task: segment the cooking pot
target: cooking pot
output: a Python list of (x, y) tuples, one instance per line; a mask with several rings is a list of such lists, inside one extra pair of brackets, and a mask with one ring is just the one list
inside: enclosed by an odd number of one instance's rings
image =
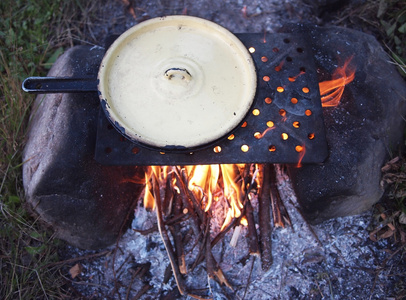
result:
[(102, 107), (108, 119), (123, 135), (133, 141), (158, 150), (176, 150), (201, 148), (229, 135), (243, 120), (252, 106), (256, 90), (256, 72), (252, 57), (241, 41), (226, 29), (210, 21), (190, 16), (167, 16), (142, 22), (123, 33), (108, 49), (101, 63), (96, 80), (92, 79), (32, 77), (25, 80), (22, 87), (26, 92), (41, 93), (78, 92), (98, 91)]

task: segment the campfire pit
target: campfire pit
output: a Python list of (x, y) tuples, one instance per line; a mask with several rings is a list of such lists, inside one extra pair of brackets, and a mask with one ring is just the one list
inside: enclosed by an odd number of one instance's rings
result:
[[(138, 168), (132, 168), (127, 166), (125, 167), (113, 167), (101, 166), (98, 164), (94, 162), (84, 162), (85, 166), (86, 166), (85, 170), (87, 173), (87, 177), (90, 173), (93, 176), (92, 179), (96, 178), (97, 185), (96, 186), (97, 196), (102, 195), (103, 195), (104, 197), (105, 193), (100, 191), (110, 190), (110, 194), (116, 189), (113, 188), (114, 184), (119, 184), (122, 186), (124, 185), (128, 187), (132, 186), (138, 189), (138, 194), (137, 194), (132, 197), (136, 198), (139, 197), (140, 193), (139, 192), (141, 184), (140, 181), (137, 181), (138, 175), (142, 174), (144, 170), (144, 169), (140, 167)], [(56, 209), (48, 205), (45, 204), (50, 203), (50, 201), (49, 197), (42, 197), (41, 193), (37, 192), (40, 191), (44, 192), (44, 188), (43, 185), (50, 180), (46, 181), (42, 176), (41, 180), (38, 180), (37, 183), (40, 182), (39, 186), (40, 188), (38, 190), (38, 186), (32, 186), (30, 187), (29, 179), (32, 175), (33, 174), (37, 172), (38, 166), (40, 166), (39, 170), (42, 172), (45, 170), (47, 170), (48, 166), (43, 167), (40, 163), (36, 167), (32, 165), (26, 167), (26, 171), (25, 173), (26, 183), (28, 187), (28, 192), (27, 194), (32, 197), (31, 200), (36, 206), (37, 207), (37, 211), (42, 214), (45, 215), (45, 219), (51, 220), (51, 222), (56, 223), (56, 224), (61, 221), (54, 221), (58, 219), (57, 218), (54, 214), (56, 210)], [(221, 272), (220, 274), (217, 268), (216, 270), (216, 264), (210, 254), (210, 249), (208, 249), (201, 247), (202, 251), (206, 251), (206, 264), (208, 269), (212, 268), (212, 271), (208, 270), (210, 275), (210, 272), (214, 273), (218, 276), (219, 280), (225, 283), (221, 278)], [(104, 185), (106, 181), (102, 181), (100, 179), (101, 176), (105, 176), (108, 172), (105, 170), (116, 170), (116, 173), (118, 170), (122, 171), (123, 175), (119, 176), (116, 178), (111, 178), (111, 185), (113, 186), (106, 187), (101, 185), (100, 183), (103, 182)], [(155, 199), (160, 199), (159, 194), (160, 192), (158, 180), (160, 177), (160, 172), (158, 173), (154, 173), (156, 174), (151, 177), (151, 181), (155, 185), (150, 187), (152, 190), (152, 194), (154, 194), (155, 202), (156, 200), (159, 204), (159, 201)], [(302, 169), (307, 169), (304, 167), (301, 169), (297, 169), (297, 161), (298, 163), (297, 155), (298, 151), (296, 149), (295, 158), (297, 158), (293, 161), (291, 161), (295, 163), (295, 169), (292, 168), (291, 172), (294, 176), (298, 177)], [(204, 232), (203, 236), (210, 237), (210, 234), (207, 232), (210, 232), (210, 222), (205, 221), (207, 222), (201, 222), (208, 227)], [(26, 153), (26, 157), (36, 157), (34, 156), (33, 155), (33, 150), (29, 144), (27, 152)], [(253, 189), (253, 183), (250, 182), (249, 189), (248, 188), (246, 184), (243, 185), (246, 189), (244, 197), (249, 194), (249, 190)], [(187, 174), (182, 171), (177, 170), (173, 172), (177, 175), (174, 175), (179, 177), (184, 176)], [(105, 173), (100, 175), (94, 170), (90, 170), (89, 172), (89, 168), (95, 167), (93, 166), (97, 166), (97, 170), (104, 172)], [(393, 128), (393, 126), (399, 125), (399, 121), (396, 122), (392, 122), (390, 128)], [(38, 124), (38, 122), (41, 122), (39, 118), (34, 117), (34, 121), (35, 119), (37, 120), (32, 123), (34, 124)], [(66, 226), (68, 228), (73, 226), (71, 225), (73, 224), (68, 224), (64, 223), (61, 227), (65, 227)], [(326, 165), (318, 166), (323, 169), (326, 169), (328, 165), (328, 161)], [(133, 202), (126, 200), (129, 202), (126, 205), (131, 207), (135, 201)], [(357, 84), (362, 85), (361, 81), (356, 77), (355, 81), (356, 79)], [(162, 218), (162, 216), (159, 216), (163, 211), (161, 208), (158, 215), (158, 219)], [(271, 211), (267, 209), (263, 210), (262, 211), (260, 207), (259, 211), (260, 213), (265, 211), (269, 212)], [(95, 117), (93, 117), (92, 122), (92, 126), (94, 126), (96, 122), (95, 121)], [(209, 217), (209, 214), (203, 214), (201, 218), (203, 219), (206, 217), (204, 216)], [(70, 172), (80, 169), (81, 169), (80, 166), (76, 169), (73, 167)], [(315, 31), (312, 36), (317, 36), (317, 32), (316, 34), (317, 29), (312, 29)], [(71, 202), (63, 204), (67, 206), (72, 206)], [(102, 147), (103, 150), (105, 154), (106, 150), (109, 146), (106, 147)], [(248, 205), (245, 210), (250, 211), (251, 208)], [(63, 219), (63, 211), (58, 217)], [(161, 227), (162, 230), (162, 223), (163, 220), (159, 220), (158, 223), (161, 223), (160, 227)], [(129, 153), (130, 157), (134, 156), (134, 151), (131, 153)], [(189, 193), (185, 188), (184, 190), (184, 194), (188, 194)], [(263, 100), (264, 102), (261, 104), (265, 106), (269, 103), (267, 103)], [(82, 107), (86, 107), (86, 104), (78, 104)], [(95, 133), (94, 127), (92, 127), (91, 133)], [(47, 174), (48, 179), (51, 176), (52, 172)], [(311, 166), (310, 169), (318, 168), (317, 167), (317, 166)], [(118, 233), (117, 226), (115, 228), (115, 233), (117, 234)], [(186, 176), (186, 180), (183, 180), (185, 183), (189, 181), (187, 177)], [(275, 196), (273, 202), (274, 203), (278, 203), (278, 200), (275, 200)], [(211, 248), (211, 243), (206, 242), (206, 245), (209, 245)], [(212, 149), (208, 150), (211, 151), (215, 153), (215, 154), (212, 155), (216, 155), (216, 153)], [(95, 107), (95, 103), (92, 103), (91, 106)], [(255, 250), (251, 252), (254, 254), (257, 253)], [(361, 72), (361, 74), (365, 75), (365, 80), (367, 77), (365, 74)], [(165, 155), (159, 154), (163, 157), (166, 157), (166, 153)], [(333, 156), (330, 152), (330, 157), (334, 157), (334, 153)], [(168, 242), (168, 238), (163, 237), (166, 239), (166, 243)], [(330, 111), (331, 116), (335, 114)], [(331, 141), (334, 139), (327, 139), (327, 141)], [(319, 52), (316, 52), (316, 58), (319, 53)], [(91, 247), (94, 247), (94, 244), (90, 244)], [(263, 80), (262, 83), (267, 82), (266, 80)], [(298, 183), (302, 180), (298, 179), (297, 181)], [(238, 219), (234, 219), (238, 221), (238, 222), (242, 220)], [(263, 96), (259, 98), (265, 99), (264, 96)], [(88, 132), (84, 133), (87, 137)], [(122, 223), (120, 222), (119, 227), (121, 227)], [(300, 82), (299, 78), (298, 80), (294, 82)], [(95, 110), (96, 109), (92, 109), (93, 114)], [(377, 162), (376, 164), (381, 164), (381, 162)], [(80, 242), (75, 242), (79, 245), (80, 245)], [(92, 186), (91, 190), (95, 190)], [(248, 201), (244, 203), (250, 203), (250, 201)], [(327, 201), (327, 202), (331, 203), (333, 201)], [(303, 206), (307, 209), (307, 205)], [(112, 219), (111, 217), (110, 222), (112, 222), (113, 218)], [(318, 36), (322, 35), (319, 32)], [(280, 118), (283, 115), (279, 114)], [(95, 210), (100, 211), (100, 208)], [(72, 225), (74, 226), (78, 226), (77, 224)], [(179, 263), (180, 266), (182, 266), (182, 263)], [(345, 57), (349, 57), (352, 55), (349, 55)], [(336, 63), (331, 64), (335, 66)], [(179, 190), (180, 189), (182, 188), (178, 186)], [(311, 209), (315, 209), (314, 206), (313, 208), (309, 208)], [(332, 146), (330, 144), (330, 150)], [(290, 147), (291, 150), (294, 147)], [(34, 154), (36, 150), (34, 148), (34, 152)], [(251, 177), (254, 177), (252, 173)], [(147, 182), (151, 182), (148, 179)], [(177, 213), (179, 213), (179, 210), (177, 210)], [(176, 231), (174, 235), (175, 237), (176, 235)], [(89, 247), (89, 244), (85, 245)], [(253, 119), (254, 117), (249, 116)], [(291, 102), (293, 106), (294, 103)], [(399, 106), (404, 106), (403, 104)], [(305, 173), (308, 172), (309, 171), (305, 171)], [(96, 200), (96, 204), (97, 202), (99, 200)], [(31, 153), (30, 154), (30, 149), (31, 149)], [(86, 153), (85, 157), (88, 154)], [(135, 154), (137, 156), (138, 154), (139, 153)], [(332, 200), (335, 201), (335, 198)], [(131, 202), (131, 205), (128, 204)], [(98, 53), (100, 54), (100, 50)], [(301, 78), (301, 76), (297, 77)], [(270, 152), (268, 148), (268, 152)], [(107, 200), (108, 204), (109, 200)], [(268, 204), (270, 204), (269, 202), (268, 200)], [(248, 215), (247, 218), (249, 220)], [(46, 101), (45, 99), (44, 104)], [(326, 112), (323, 113), (327, 114)], [(305, 138), (309, 139), (308, 137)], [(240, 149), (237, 150), (241, 151)], [(50, 209), (51, 207), (51, 210), (47, 210)], [(368, 82), (368, 80), (365, 81)], [(275, 102), (272, 103), (275, 104)], [(59, 186), (62, 187), (62, 185)], [(242, 216), (242, 214), (239, 215)], [(276, 216), (275, 219), (277, 219)], [(65, 230), (67, 230), (66, 227)], [(292, 124), (293, 126), (293, 121)], [(382, 156), (381, 159), (382, 161)], [(108, 168), (113, 168), (111, 169)], [(245, 182), (248, 180), (244, 181)], [(179, 180), (178, 183), (179, 185)], [(165, 235), (164, 233), (163, 236)]]

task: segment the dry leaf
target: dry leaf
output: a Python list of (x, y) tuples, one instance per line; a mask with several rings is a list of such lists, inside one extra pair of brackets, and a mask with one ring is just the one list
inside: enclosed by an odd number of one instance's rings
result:
[(79, 275), (80, 275), (83, 269), (83, 266), (81, 264), (77, 264), (75, 265), (71, 268), (70, 268), (69, 272), (72, 278), (73, 279)]
[(390, 229), (388, 229), (388, 230), (379, 235), (379, 239), (383, 239), (391, 237), (394, 233), (394, 231)]

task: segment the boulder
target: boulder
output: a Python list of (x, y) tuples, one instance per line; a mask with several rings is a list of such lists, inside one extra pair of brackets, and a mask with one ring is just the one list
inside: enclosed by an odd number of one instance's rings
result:
[[(96, 139), (97, 120), (100, 108), (97, 92), (91, 93), (71, 93), (38, 95), (32, 110), (27, 142), (23, 155), (23, 181), (27, 201), (39, 216), (55, 230), (56, 236), (79, 248), (96, 249), (111, 245), (130, 222), (134, 207), (143, 187), (134, 180), (143, 175), (143, 168), (112, 166), (107, 167), (99, 164), (93, 159)], [(47, 76), (74, 77), (89, 77), (96, 78), (98, 69), (105, 50), (99, 47), (78, 46), (70, 49), (59, 58)]]
[(352, 57), (351, 65), (356, 68), (355, 79), (345, 87), (341, 103), (336, 107), (324, 108), (324, 119), (330, 156), (322, 165), (305, 165), (301, 168), (289, 167), (290, 176), (304, 213), (308, 220), (313, 223), (319, 223), (329, 218), (358, 214), (368, 209), (380, 199), (384, 192), (380, 184), (381, 176), (381, 168), (389, 158), (399, 153), (399, 149), (404, 143), (404, 137), (406, 106), (406, 83), (391, 63), (388, 55), (374, 37), (358, 31), (337, 27), (326, 27), (306, 26), (302, 29), (312, 41), (315, 58), (321, 80), (326, 79), (326, 74), (332, 74), (335, 68), (343, 65), (346, 59)]

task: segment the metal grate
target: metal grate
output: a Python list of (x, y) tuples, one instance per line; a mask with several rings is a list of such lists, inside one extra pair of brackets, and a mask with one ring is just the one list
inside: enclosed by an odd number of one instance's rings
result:
[(165, 149), (150, 149), (142, 145), (131, 142), (117, 132), (101, 111), (98, 126), (95, 159), (102, 164), (111, 165), (183, 165), (229, 163), (297, 163), (301, 158), (303, 163), (316, 163), (323, 162), (328, 154), (317, 76), (312, 52), (305, 35), (277, 33), (278, 34), (236, 34), (252, 54), (256, 67), (258, 81), (256, 94), (252, 108), (241, 125), (226, 136), (202, 149), (191, 149), (182, 153), (165, 152)]

